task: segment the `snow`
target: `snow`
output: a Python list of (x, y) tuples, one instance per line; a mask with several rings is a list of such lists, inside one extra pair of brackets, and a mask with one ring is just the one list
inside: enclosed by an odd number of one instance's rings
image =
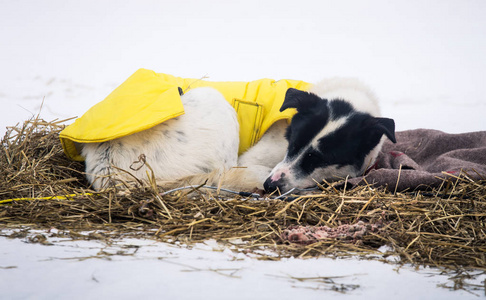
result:
[[(486, 75), (486, 2), (481, 0), (377, 1), (282, 0), (210, 1), (183, 0), (175, 1), (68, 1), (0, 0), (0, 135), (4, 134), (6, 126), (14, 125), (38, 113), (42, 102), (41, 117), (47, 120), (80, 116), (90, 107), (102, 99), (140, 67), (180, 76), (198, 78), (208, 75), (210, 80), (253, 80), (266, 77), (275, 79), (290, 78), (314, 82), (326, 77), (339, 76), (357, 77), (370, 85), (381, 100), (383, 115), (396, 119), (397, 129), (432, 128), (454, 133), (486, 129), (486, 101), (484, 79)], [(210, 252), (205, 244), (190, 250), (145, 240), (123, 240), (111, 250), (132, 251), (122, 245), (142, 245), (133, 256), (117, 255), (84, 260), (68, 259), (96, 254), (107, 246), (94, 241), (57, 242), (51, 247), (0, 237), (0, 287), (3, 297), (10, 299), (101, 298), (131, 298), (135, 297), (181, 299), (200, 297), (217, 299), (278, 298), (364, 298), (465, 299), (478, 297), (463, 291), (451, 291), (436, 285), (449, 282), (444, 275), (429, 276), (430, 270), (417, 271), (375, 261), (316, 259), (312, 260), (291, 259), (278, 262), (261, 261), (225, 250)], [(325, 290), (329, 285), (292, 280), (288, 277), (348, 276), (334, 280), (339, 283), (360, 285), (344, 294)], [(216, 273), (217, 268), (235, 269), (233, 277)]]
[[(0, 254), (3, 260), (3, 272), (7, 280), (0, 281), (1, 294), (9, 299), (92, 299), (96, 298), (127, 299), (138, 297), (165, 299), (240, 299), (263, 298), (294, 299), (298, 298), (315, 299), (326, 297), (353, 299), (385, 299), (391, 297), (406, 299), (466, 299), (475, 295), (460, 291), (452, 292), (448, 289), (436, 287), (448, 283), (448, 277), (430, 269), (415, 271), (409, 267), (400, 268), (395, 265), (374, 261), (351, 259), (284, 259), (278, 262), (257, 260), (247, 255), (223, 248), (214, 241), (198, 244), (191, 248), (182, 247), (145, 240), (133, 239), (123, 239), (110, 245), (94, 240), (70, 241), (58, 238), (48, 238), (54, 245), (48, 246), (28, 243), (28, 238), (22, 240), (0, 238)], [(333, 283), (326, 283), (313, 278), (330, 276)], [(334, 290), (341, 288), (346, 289), (345, 294)], [(36, 232), (47, 236), (48, 233)]]

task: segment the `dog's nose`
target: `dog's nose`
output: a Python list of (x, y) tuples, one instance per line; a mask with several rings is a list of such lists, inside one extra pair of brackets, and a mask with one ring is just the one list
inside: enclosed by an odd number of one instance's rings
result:
[(282, 190), (281, 189), (282, 179), (276, 180), (278, 181), (273, 181), (270, 177), (264, 182), (263, 187), (264, 185), (264, 190), (268, 193), (270, 193), (274, 192), (278, 189)]

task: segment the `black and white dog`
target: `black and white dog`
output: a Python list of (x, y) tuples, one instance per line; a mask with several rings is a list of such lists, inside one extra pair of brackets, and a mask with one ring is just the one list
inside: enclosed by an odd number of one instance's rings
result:
[[(289, 126), (287, 121), (277, 121), (254, 146), (238, 157), (239, 127), (235, 111), (219, 92), (211, 88), (198, 88), (191, 90), (182, 96), (185, 114), (144, 131), (108, 142), (83, 145), (82, 154), (86, 160), (86, 171), (88, 179), (96, 190), (122, 182), (131, 183), (136, 178), (142, 180), (152, 176), (160, 184), (201, 184), (206, 181), (211, 184), (233, 189), (247, 191), (264, 188), (268, 192), (278, 191), (285, 192), (293, 188), (306, 188), (324, 180), (331, 180), (362, 175), (374, 162), (386, 137), (395, 143), (395, 125), (393, 119), (381, 118), (376, 98), (370, 90), (358, 80), (335, 78), (314, 84), (309, 93), (294, 89), (288, 89), (281, 111), (295, 107), (297, 111)], [(145, 162), (137, 162), (142, 153)]]

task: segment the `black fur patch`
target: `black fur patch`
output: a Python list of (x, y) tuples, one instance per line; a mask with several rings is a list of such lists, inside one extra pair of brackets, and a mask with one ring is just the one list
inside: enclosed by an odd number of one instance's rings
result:
[(315, 113), (297, 113), (293, 118), (290, 126), (287, 128), (286, 135), (289, 145), (287, 156), (291, 158), (297, 155), (301, 151), (303, 147), (307, 146), (312, 140), (324, 127), (328, 123), (329, 117), (329, 113), (327, 105), (327, 101), (322, 101), (315, 109)]
[(302, 168), (310, 174), (315, 168), (335, 165), (339, 168), (345, 166), (353, 166), (356, 170), (360, 169), (364, 162), (366, 155), (379, 143), (381, 136), (372, 136), (364, 127), (366, 120), (372, 118), (369, 114), (358, 113), (349, 116), (347, 122), (341, 127), (335, 131), (330, 133), (319, 140), (318, 145), (320, 162), (314, 161), (311, 166), (303, 160)]
[(316, 95), (311, 93), (292, 88), (289, 88), (286, 93), (284, 101), (280, 109), (281, 112), (289, 108), (296, 108), (300, 112), (306, 112), (311, 111), (313, 107), (317, 104), (323, 100)]
[(289, 146), (287, 156), (291, 158), (298, 154), (304, 146), (308, 145), (312, 140), (324, 127), (328, 123), (330, 114), (329, 112), (328, 101), (313, 94), (294, 89), (289, 89), (286, 94), (286, 97), (280, 111), (282, 111), (288, 108), (296, 108), (298, 112), (294, 116), (290, 125), (287, 129), (285, 137), (289, 142)]
[(337, 99), (334, 100), (329, 102), (329, 105), (331, 109), (332, 118), (333, 120), (338, 119), (351, 114), (355, 111), (351, 105), (351, 104), (343, 100)]

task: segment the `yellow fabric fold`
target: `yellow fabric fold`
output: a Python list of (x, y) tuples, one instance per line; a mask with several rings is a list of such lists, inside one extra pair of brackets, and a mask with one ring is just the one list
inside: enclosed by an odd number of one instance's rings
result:
[(91, 108), (81, 117), (62, 131), (60, 137), (65, 154), (72, 159), (81, 161), (85, 159), (79, 154), (76, 143), (91, 143), (108, 141), (148, 129), (170, 119), (184, 114), (184, 110), (179, 93), (179, 87), (185, 92), (191, 89), (202, 87), (213, 87), (223, 94), (224, 98), (236, 109), (240, 126), (240, 142), (239, 153), (241, 154), (258, 141), (268, 128), (275, 122), (282, 119), (290, 119), (295, 114), (295, 110), (291, 109), (281, 112), (279, 110), (284, 100), (285, 94), (289, 87), (308, 91), (310, 84), (302, 81), (294, 80), (284, 80), (276, 81), (269, 79), (264, 79), (248, 82), (214, 82), (196, 79), (183, 78), (144, 69), (140, 69), (131, 76), (102, 101)]

